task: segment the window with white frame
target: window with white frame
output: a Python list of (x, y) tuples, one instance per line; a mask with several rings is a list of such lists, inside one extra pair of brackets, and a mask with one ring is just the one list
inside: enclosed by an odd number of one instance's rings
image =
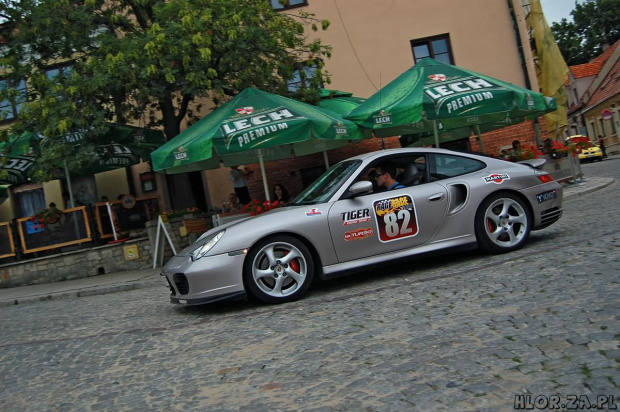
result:
[(415, 63), (418, 63), (421, 59), (429, 57), (447, 64), (454, 64), (454, 60), (452, 54), (449, 35), (443, 35), (420, 39), (410, 41), (411, 46)]
[(289, 0), (285, 1), (277, 0), (271, 0), (271, 4), (273, 9), (276, 10), (282, 10), (299, 7), (305, 6), (309, 5), (307, 0)]

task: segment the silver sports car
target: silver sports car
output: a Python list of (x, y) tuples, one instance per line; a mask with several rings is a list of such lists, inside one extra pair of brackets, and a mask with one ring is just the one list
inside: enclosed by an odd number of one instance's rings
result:
[[(168, 261), (162, 271), (171, 290), (171, 303), (187, 305), (198, 305), (225, 299), (247, 298), (249, 294), (268, 304), (295, 301), (306, 292), (314, 278), (328, 279), (343, 273), (393, 260), (448, 248), (475, 246), (492, 253), (510, 252), (522, 246), (531, 231), (547, 227), (559, 219), (562, 213), (562, 187), (547, 173), (539, 169), (544, 163), (544, 159), (536, 159), (519, 164), (482, 156), (439, 149), (393, 149), (364, 154), (343, 161), (333, 166), (284, 208), (216, 227), (203, 234), (197, 241)], [(388, 190), (378, 184), (386, 174), (393, 174), (399, 188)]]

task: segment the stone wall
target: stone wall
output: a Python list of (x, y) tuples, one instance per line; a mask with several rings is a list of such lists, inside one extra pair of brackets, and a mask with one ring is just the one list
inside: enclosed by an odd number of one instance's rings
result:
[(109, 273), (147, 268), (152, 267), (152, 259), (150, 251), (150, 243), (147, 237), (121, 243), (68, 252), (7, 264), (0, 266), (0, 287), (11, 287), (46, 283), (83, 278)]

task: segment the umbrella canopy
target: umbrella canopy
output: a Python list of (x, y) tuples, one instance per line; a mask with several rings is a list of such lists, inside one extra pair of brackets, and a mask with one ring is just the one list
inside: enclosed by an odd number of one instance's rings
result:
[(541, 94), (468, 70), (440, 62), (427, 57), (388, 84), (344, 117), (374, 131), (376, 136), (382, 137), (403, 134), (419, 134), (430, 133), (436, 137), (436, 143), (439, 143), (438, 120), (445, 132), (471, 126), (505, 122), (507, 118), (515, 122), (539, 116), (552, 110), (552, 104)]
[[(69, 171), (73, 175), (83, 175), (99, 173), (137, 164), (142, 159), (149, 160), (150, 152), (165, 142), (164, 134), (160, 131), (150, 130), (130, 126), (111, 124), (109, 130), (100, 137), (101, 142), (89, 157), (95, 160), (84, 167)], [(6, 171), (5, 176), (0, 179), (0, 183), (11, 184), (20, 184), (28, 182), (28, 170), (36, 161), (41, 152), (46, 149), (49, 139), (38, 134), (26, 133), (18, 136), (10, 136), (7, 142), (0, 143), (0, 157), (7, 159), (1, 170)], [(63, 136), (68, 142), (78, 145), (85, 140), (87, 133), (83, 131), (76, 131)], [(59, 169), (65, 166), (57, 164)], [(59, 179), (63, 174), (58, 174)]]
[(252, 88), (247, 88), (232, 99), (203, 118), (169, 141), (151, 154), (154, 170), (169, 173), (175, 173), (219, 167), (220, 160), (230, 165), (247, 163), (253, 156), (255, 163), (261, 150), (264, 160), (275, 160), (290, 156), (291, 150), (315, 153), (323, 150), (333, 142), (342, 143), (367, 137), (353, 122), (345, 120), (338, 114), (324, 109), (291, 99)]
[[(438, 139), (440, 144), (469, 137), (473, 134), (480, 136), (483, 133), (514, 125), (522, 122), (526, 120), (531, 120), (540, 116), (539, 111), (529, 115), (511, 117), (509, 113), (501, 120), (490, 123), (478, 124), (471, 126), (450, 129), (446, 129), (442, 121), (436, 121)], [(435, 133), (431, 131), (430, 132), (412, 133), (407, 134), (400, 137), (402, 147), (417, 147), (429, 145), (436, 143)], [(552, 97), (544, 97), (546, 107), (545, 112), (550, 112), (557, 109), (556, 101)], [(421, 124), (428, 123), (432, 121), (421, 120)]]
[(355, 109), (367, 100), (366, 99), (352, 96), (340, 96), (342, 97), (323, 98), (318, 102), (318, 106), (332, 111), (342, 115), (345, 115)]
[(0, 158), (2, 162), (0, 166), (0, 184), (20, 184), (28, 182), (27, 172), (34, 163), (40, 151), (40, 147), (42, 140), (39, 136), (33, 135), (29, 133), (25, 133), (17, 136), (11, 135), (7, 141), (0, 143)]
[(264, 161), (281, 159), (290, 157), (292, 150), (298, 156), (317, 153), (346, 145), (351, 140), (358, 140), (371, 136), (365, 133), (354, 123), (344, 119), (338, 114), (322, 108), (253, 88), (247, 88), (232, 99), (212, 112), (150, 154), (154, 170), (169, 173), (175, 173), (218, 168), (221, 160), (225, 165), (235, 165), (260, 162), (266, 196), (269, 200), (269, 193), (264, 170)]

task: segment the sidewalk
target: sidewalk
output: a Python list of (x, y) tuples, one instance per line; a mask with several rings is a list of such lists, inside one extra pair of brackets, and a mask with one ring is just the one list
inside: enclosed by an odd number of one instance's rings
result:
[[(149, 286), (159, 285), (164, 289), (166, 281), (159, 275), (161, 268), (120, 272), (101, 275), (80, 279), (36, 285), (23, 286), (14, 288), (0, 289), (0, 307), (54, 299), (89, 296), (137, 289)], [(606, 187), (614, 183), (614, 179), (601, 177), (588, 177), (572, 184), (563, 184), (564, 190), (564, 201), (583, 196)]]
[(130, 271), (120, 272), (67, 281), (0, 289), (0, 307), (39, 301), (76, 297), (90, 296), (137, 289), (153, 285), (159, 285), (164, 288), (166, 283), (160, 274), (161, 268), (153, 268)]

